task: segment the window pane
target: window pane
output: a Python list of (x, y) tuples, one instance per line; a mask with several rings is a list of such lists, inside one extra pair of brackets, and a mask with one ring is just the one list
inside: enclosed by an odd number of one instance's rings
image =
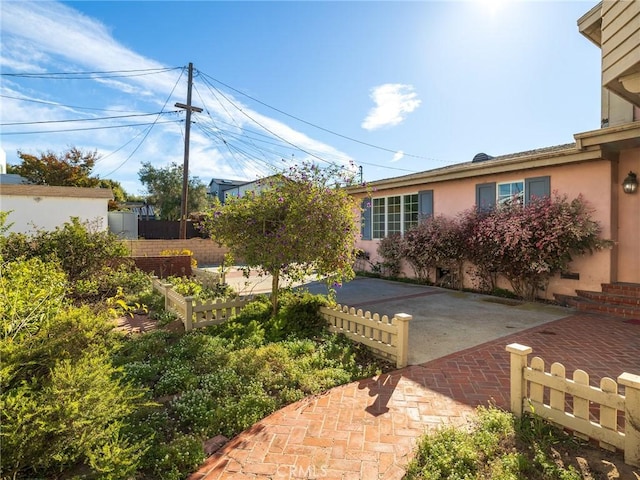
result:
[(418, 223), (419, 213), (418, 193), (411, 195), (404, 195), (404, 232), (407, 231)]
[(377, 199), (373, 199), (372, 222), (373, 238), (383, 238), (385, 235), (385, 198), (379, 198)]
[(522, 203), (524, 182), (513, 182), (509, 183), (498, 184), (498, 200), (499, 204), (510, 203), (515, 200), (518, 203)]
[(387, 236), (395, 233), (401, 233), (401, 196), (396, 196), (394, 197), (390, 197), (387, 199), (388, 205), (388, 213)]

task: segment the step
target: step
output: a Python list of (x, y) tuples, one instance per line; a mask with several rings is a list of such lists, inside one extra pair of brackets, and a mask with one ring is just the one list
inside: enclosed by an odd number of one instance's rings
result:
[(564, 294), (560, 294), (554, 293), (554, 297), (560, 306), (577, 308), (577, 304), (579, 303), (579, 297)]
[(640, 307), (640, 297), (630, 296), (616, 293), (600, 292), (581, 290), (576, 290), (577, 296), (597, 302), (607, 304), (611, 304), (634, 307)]
[(640, 298), (640, 284), (636, 283), (615, 282), (617, 283), (602, 284), (602, 291), (605, 293), (609, 293), (637, 298)]
[(640, 307), (598, 302), (584, 297), (576, 297), (577, 301), (575, 308), (579, 311), (597, 313), (601, 313), (624, 318), (635, 318), (640, 319)]

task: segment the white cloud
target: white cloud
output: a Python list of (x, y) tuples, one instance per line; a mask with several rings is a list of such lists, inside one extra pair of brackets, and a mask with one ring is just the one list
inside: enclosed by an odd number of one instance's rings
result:
[(397, 125), (403, 121), (408, 113), (413, 112), (421, 103), (412, 85), (400, 84), (389, 84), (377, 86), (371, 89), (370, 98), (374, 101), (375, 105), (369, 112), (367, 116), (363, 121), (361, 127), (367, 130), (374, 130), (386, 126), (393, 126)]
[(404, 157), (404, 152), (400, 150), (395, 153), (391, 161), (393, 163), (397, 162), (400, 160)]
[[(20, 2), (2, 2), (2, 45), (14, 45), (0, 50), (0, 63), (4, 71), (37, 72), (114, 71), (163, 69), (168, 67), (153, 59), (147, 58), (120, 44), (105, 25), (64, 4), (50, 1)], [(267, 163), (280, 164), (283, 157), (290, 159), (292, 151), (297, 161), (307, 158), (319, 162), (315, 156), (349, 166), (349, 156), (331, 146), (310, 137), (277, 120), (260, 114), (225, 92), (226, 99), (213, 94), (209, 88), (200, 88), (197, 103), (204, 102), (205, 113), (199, 115), (197, 127), (210, 120), (208, 131), (192, 127), (190, 165), (190, 171), (206, 182), (213, 176), (254, 178), (265, 173)], [(72, 145), (98, 151), (106, 157), (97, 165), (96, 172), (130, 185), (134, 184), (141, 161), (151, 161), (159, 166), (181, 161), (184, 138), (184, 112), (179, 117), (165, 116), (159, 120), (182, 119), (181, 124), (157, 124), (141, 145), (143, 127), (118, 128), (59, 134), (3, 136), (2, 144), (16, 162), (15, 150), (51, 150), (60, 152)], [(66, 90), (57, 86), (62, 82), (42, 80), (38, 85), (19, 78), (0, 86), (0, 92), (5, 95), (54, 103), (106, 109), (147, 112), (158, 111), (166, 102), (167, 110), (172, 110), (175, 102), (184, 102), (186, 75), (177, 70), (138, 76), (79, 80)], [(16, 101), (0, 101), (0, 116), (3, 122), (41, 121), (114, 115), (115, 114)], [(248, 128), (270, 136), (271, 147), (265, 142), (252, 147), (242, 128)], [(52, 124), (45, 126), (23, 126), (23, 130), (67, 129), (88, 126), (83, 124)], [(152, 122), (154, 117), (133, 117), (131, 123)], [(229, 145), (238, 147), (234, 152)]]

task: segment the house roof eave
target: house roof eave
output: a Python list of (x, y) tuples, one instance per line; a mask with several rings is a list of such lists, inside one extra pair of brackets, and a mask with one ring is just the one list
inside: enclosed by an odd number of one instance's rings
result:
[(366, 193), (373, 187), (378, 191), (421, 184), (431, 183), (485, 176), (495, 174), (556, 165), (581, 162), (603, 158), (601, 149), (597, 147), (579, 150), (573, 145), (565, 145), (542, 150), (527, 155), (517, 154), (500, 157), (484, 162), (470, 162), (404, 176), (370, 182), (365, 186), (348, 187), (348, 191), (353, 194)]

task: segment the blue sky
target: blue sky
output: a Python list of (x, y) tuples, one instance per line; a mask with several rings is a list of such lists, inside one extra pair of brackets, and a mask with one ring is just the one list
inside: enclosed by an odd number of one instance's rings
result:
[[(59, 153), (72, 145), (101, 153), (95, 174), (120, 181), (129, 193), (144, 193), (136, 175), (143, 161), (160, 166), (183, 161), (184, 113), (176, 113), (175, 102), (186, 103), (186, 64), (195, 64), (193, 104), (204, 108), (204, 113), (194, 114), (191, 135), (190, 172), (208, 183), (212, 177), (252, 180), (288, 163), (310, 158), (322, 164), (361, 165), (366, 182), (468, 161), (478, 152), (498, 155), (571, 142), (575, 133), (600, 128), (600, 50), (579, 34), (576, 21), (597, 2), (508, 1), (504, 0), (397, 2), (161, 2), (157, 1), (65, 2), (4, 0), (0, 3), (1, 29), (0, 141), (10, 163), (18, 163), (17, 150), (35, 154), (49, 149)], [(79, 72), (126, 72), (117, 74), (75, 75)]]

